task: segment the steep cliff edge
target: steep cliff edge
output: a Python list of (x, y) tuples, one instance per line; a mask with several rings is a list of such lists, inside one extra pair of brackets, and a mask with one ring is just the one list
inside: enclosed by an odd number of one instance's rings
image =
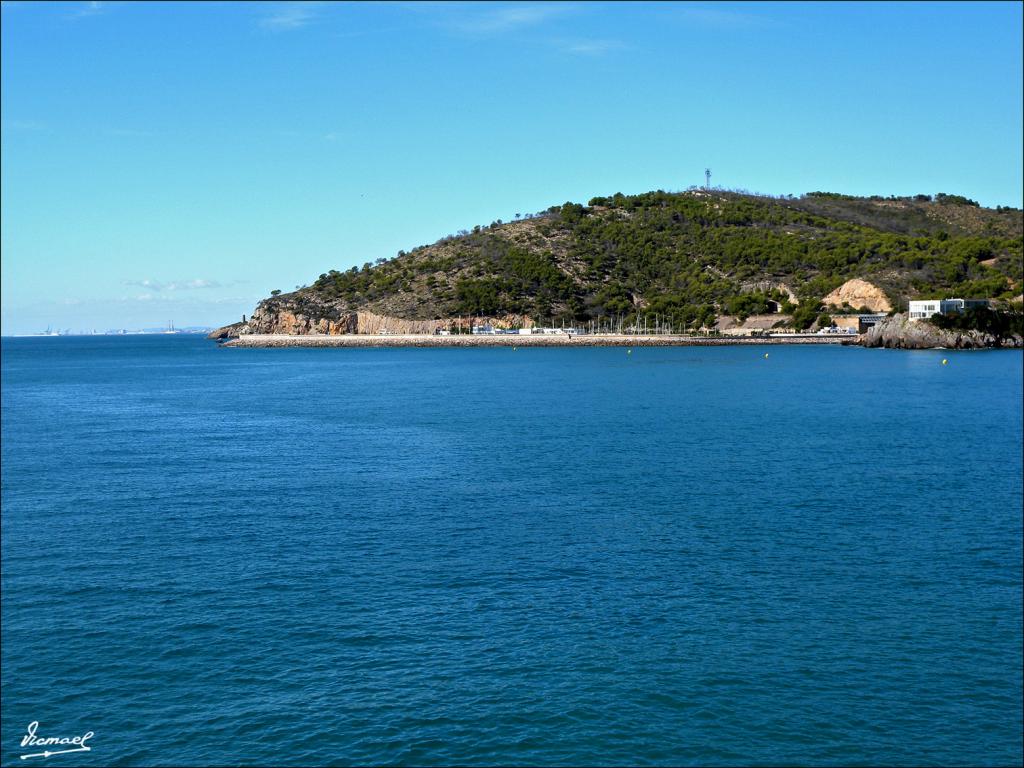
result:
[(313, 294), (298, 292), (270, 298), (260, 302), (247, 322), (238, 322), (216, 330), (207, 337), (214, 340), (224, 340), (252, 334), (297, 335), (334, 335), (353, 334), (368, 335), (391, 334), (399, 335), (414, 334), (434, 334), (439, 331), (468, 332), (472, 323), (493, 325), (499, 328), (531, 327), (535, 322), (527, 315), (504, 314), (491, 317), (461, 317), (438, 319), (408, 319), (378, 314), (372, 311), (348, 309), (336, 301), (324, 300)]

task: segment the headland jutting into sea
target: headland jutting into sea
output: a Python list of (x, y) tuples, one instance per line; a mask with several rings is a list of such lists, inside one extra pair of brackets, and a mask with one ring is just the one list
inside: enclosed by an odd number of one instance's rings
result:
[[(241, 320), (210, 334), (232, 346), (650, 346), (807, 343), (922, 348), (972, 348), (1022, 345), (1020, 265), (1024, 217), (1019, 209), (988, 209), (965, 197), (946, 194), (863, 198), (823, 191), (785, 199), (710, 188), (594, 197), (586, 205), (568, 202), (511, 222), (493, 221), (346, 271), (331, 270), (288, 293), (275, 289)], [(568, 331), (564, 336), (547, 333), (558, 325)]]

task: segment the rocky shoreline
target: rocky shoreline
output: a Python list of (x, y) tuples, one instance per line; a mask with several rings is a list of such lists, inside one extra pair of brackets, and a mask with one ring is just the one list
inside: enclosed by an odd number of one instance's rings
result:
[(225, 342), (220, 346), (231, 348), (334, 347), (642, 347), (807, 344), (849, 345), (857, 343), (854, 339), (835, 336), (765, 337), (742, 338), (732, 337), (581, 335), (572, 336), (564, 335), (454, 335), (450, 336), (430, 335), (359, 335), (355, 334), (315, 335), (246, 334)]
[(861, 337), (860, 343), (866, 347), (879, 347), (899, 349), (933, 349), (937, 348), (956, 349), (1022, 348), (1024, 341), (1020, 335), (999, 336), (974, 330), (950, 330), (942, 329), (927, 321), (910, 321), (906, 313), (900, 313), (887, 318), (870, 328)]
[(888, 317), (860, 336), (838, 335), (786, 334), (766, 336), (608, 335), (570, 335), (565, 334), (501, 335), (440, 334), (419, 332), (391, 333), (342, 332), (252, 333), (250, 326), (240, 322), (214, 331), (207, 337), (219, 342), (221, 346), (234, 348), (331, 347), (646, 347), (691, 346), (784, 345), (799, 344), (857, 346), (900, 349), (968, 349), (1023, 348), (1024, 340), (1020, 335), (999, 336), (978, 331), (944, 330), (928, 322), (911, 322), (905, 313)]

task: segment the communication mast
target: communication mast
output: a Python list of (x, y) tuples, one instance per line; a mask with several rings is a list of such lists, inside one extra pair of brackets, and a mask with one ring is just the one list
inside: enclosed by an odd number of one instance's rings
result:
[(710, 190), (710, 182), (712, 173), (710, 168), (705, 168), (706, 185), (706, 189)]

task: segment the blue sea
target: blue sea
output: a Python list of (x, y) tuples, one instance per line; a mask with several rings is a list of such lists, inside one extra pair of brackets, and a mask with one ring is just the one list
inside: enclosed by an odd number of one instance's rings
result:
[[(2, 760), (4, 765), (735, 765), (1019, 765), (1022, 760), (1022, 355), (1019, 351), (915, 352), (824, 347), (513, 349), (224, 349), (195, 336), (10, 339), (2, 340)], [(39, 737), (91, 736), (88, 751), (20, 761), (22, 736), (33, 721)]]

